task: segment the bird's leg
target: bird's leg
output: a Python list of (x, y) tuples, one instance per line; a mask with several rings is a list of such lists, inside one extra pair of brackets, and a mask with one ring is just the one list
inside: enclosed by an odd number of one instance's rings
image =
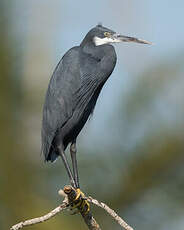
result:
[(70, 150), (71, 157), (72, 161), (73, 171), (74, 178), (76, 186), (76, 188), (79, 188), (80, 187), (79, 184), (78, 168), (77, 166), (76, 151), (77, 153), (76, 145), (76, 141), (75, 141), (71, 143)]
[(59, 152), (62, 159), (67, 172), (72, 186), (75, 188), (76, 186), (76, 184), (71, 171), (70, 167), (68, 162), (64, 151), (60, 148), (59, 147)]
[[(76, 152), (77, 152), (76, 145), (76, 141), (71, 142), (70, 151), (72, 162), (74, 178), (76, 186), (76, 197), (73, 204), (72, 209), (78, 209), (78, 211), (82, 211), (85, 215), (89, 212), (90, 208), (90, 206), (88, 202), (84, 199), (85, 197), (84, 193), (80, 190), (79, 179), (77, 163)], [(74, 212), (74, 214), (76, 213), (78, 212)]]

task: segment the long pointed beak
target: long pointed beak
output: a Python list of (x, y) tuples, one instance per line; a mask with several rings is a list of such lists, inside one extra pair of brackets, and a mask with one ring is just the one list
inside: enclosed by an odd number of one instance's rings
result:
[(152, 43), (148, 41), (141, 39), (140, 39), (133, 37), (126, 36), (118, 34), (113, 34), (114, 43), (115, 42), (133, 42), (137, 43), (146, 44), (152, 45)]

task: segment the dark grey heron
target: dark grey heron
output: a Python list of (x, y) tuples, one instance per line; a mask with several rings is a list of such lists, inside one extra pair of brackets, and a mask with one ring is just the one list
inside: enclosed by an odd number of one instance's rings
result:
[[(59, 156), (61, 156), (67, 171), (71, 184), (75, 188), (79, 188), (79, 180), (76, 156), (76, 139), (94, 109), (98, 97), (102, 88), (114, 69), (117, 59), (115, 50), (112, 44), (122, 42), (133, 42), (145, 44), (150, 44), (149, 42), (139, 39), (118, 34), (111, 30), (100, 25), (98, 25), (89, 31), (79, 46), (74, 47), (67, 51), (58, 64), (53, 74), (49, 84), (45, 99), (45, 103), (43, 109), (42, 134), (42, 151), (45, 157), (45, 160), (53, 162)], [(65, 154), (65, 150), (70, 143), (70, 148), (73, 170), (72, 172), (71, 170)]]

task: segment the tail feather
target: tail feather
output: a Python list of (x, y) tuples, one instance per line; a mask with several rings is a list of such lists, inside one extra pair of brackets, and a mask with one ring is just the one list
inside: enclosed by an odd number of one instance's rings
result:
[(59, 155), (56, 151), (50, 151), (50, 152), (45, 160), (48, 161), (52, 162), (56, 161)]

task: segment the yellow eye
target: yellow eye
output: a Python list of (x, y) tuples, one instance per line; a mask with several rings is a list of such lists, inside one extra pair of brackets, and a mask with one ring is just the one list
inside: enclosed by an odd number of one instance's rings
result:
[(106, 37), (110, 37), (111, 35), (111, 33), (109, 32), (104, 32), (104, 36)]

